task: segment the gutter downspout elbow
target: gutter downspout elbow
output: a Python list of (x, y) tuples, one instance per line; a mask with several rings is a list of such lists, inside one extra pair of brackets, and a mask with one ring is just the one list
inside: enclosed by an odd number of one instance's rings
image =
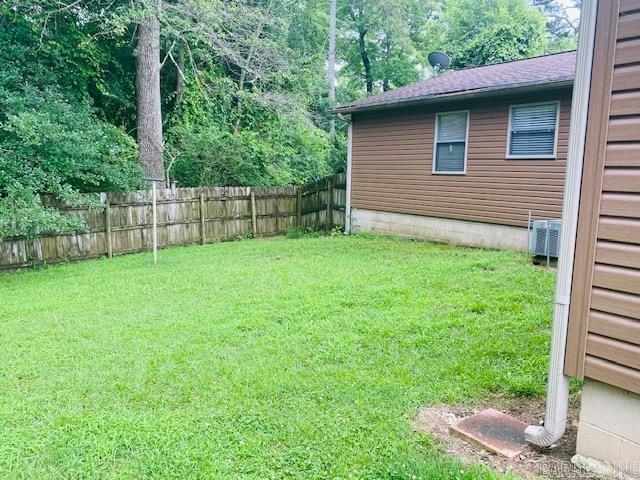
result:
[(550, 447), (563, 435), (566, 429), (569, 394), (569, 378), (564, 373), (565, 356), (569, 310), (581, 185), (591, 77), (597, 8), (598, 0), (583, 0), (579, 36), (579, 42), (576, 60), (576, 72), (572, 98), (572, 106), (569, 143), (562, 218), (562, 226), (557, 274), (556, 297), (552, 330), (552, 338), (544, 426), (532, 425), (525, 429), (525, 441), (541, 447)]

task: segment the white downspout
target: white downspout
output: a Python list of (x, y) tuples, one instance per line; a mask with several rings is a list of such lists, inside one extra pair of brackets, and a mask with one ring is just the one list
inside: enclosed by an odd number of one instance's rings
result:
[(346, 189), (345, 208), (345, 234), (351, 234), (351, 190), (352, 178), (351, 180), (352, 172), (352, 147), (353, 125), (352, 118), (350, 115), (344, 116), (340, 115), (340, 118), (348, 122), (348, 132), (347, 155)]
[(584, 0), (582, 6), (574, 85), (572, 99), (572, 109), (562, 219), (562, 226), (558, 264), (555, 307), (554, 312), (544, 426), (532, 425), (525, 430), (526, 441), (542, 447), (549, 447), (562, 437), (566, 428), (569, 393), (569, 377), (564, 375), (564, 363), (576, 236), (588, 107), (595, 32), (596, 14), (598, 0)]

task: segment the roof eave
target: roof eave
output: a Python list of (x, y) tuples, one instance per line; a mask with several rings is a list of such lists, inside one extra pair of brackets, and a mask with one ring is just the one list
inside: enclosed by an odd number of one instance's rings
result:
[(349, 105), (331, 110), (331, 113), (338, 114), (346, 114), (369, 111), (382, 110), (411, 106), (415, 106), (448, 101), (473, 99), (477, 98), (525, 93), (533, 93), (546, 90), (570, 87), (573, 85), (573, 77), (550, 82), (526, 83), (507, 86), (491, 87), (469, 91), (454, 92), (446, 94), (433, 95), (413, 97), (404, 100), (383, 102), (369, 105)]

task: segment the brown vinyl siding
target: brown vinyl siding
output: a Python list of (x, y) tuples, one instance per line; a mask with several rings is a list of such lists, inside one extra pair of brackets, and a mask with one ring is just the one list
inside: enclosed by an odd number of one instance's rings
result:
[(619, 3), (599, 1), (585, 153), (571, 304), (570, 311), (565, 373), (578, 378), (589, 377), (640, 394), (640, 0), (625, 0)]
[[(529, 209), (535, 217), (559, 218), (561, 213), (570, 110), (570, 91), (565, 89), (540, 95), (470, 103), (453, 103), (410, 109), (390, 109), (383, 112), (354, 114), (353, 118), (351, 199), (353, 208), (412, 214), (526, 227)], [(506, 159), (509, 112), (509, 105), (560, 100), (557, 152), (557, 159)], [(469, 123), (466, 174), (432, 174), (434, 145), (435, 115), (440, 112), (469, 110)]]

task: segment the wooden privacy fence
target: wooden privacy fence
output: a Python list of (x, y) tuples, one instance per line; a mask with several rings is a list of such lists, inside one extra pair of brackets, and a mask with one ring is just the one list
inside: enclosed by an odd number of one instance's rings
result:
[[(256, 187), (213, 187), (162, 189), (158, 190), (157, 204), (158, 224), (158, 247), (163, 247), (228, 240), (244, 236), (273, 236), (298, 227), (318, 229), (344, 225), (346, 186), (346, 175), (341, 173), (304, 186)], [(65, 235), (45, 234), (33, 239), (15, 237), (0, 242), (0, 270), (11, 270), (38, 264), (46, 264), (151, 250), (151, 191), (130, 192), (101, 194), (102, 208), (60, 207), (64, 214), (79, 216), (85, 220), (87, 227), (85, 232)]]

